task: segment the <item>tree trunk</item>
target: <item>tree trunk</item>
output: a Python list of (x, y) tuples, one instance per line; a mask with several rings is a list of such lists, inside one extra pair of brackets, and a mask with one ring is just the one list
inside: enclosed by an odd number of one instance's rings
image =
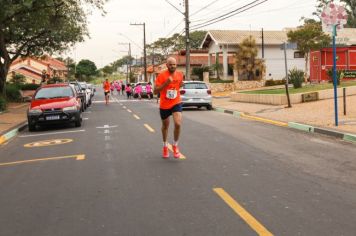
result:
[(308, 81), (307, 82), (308, 76), (308, 65), (309, 57), (309, 53), (305, 53), (305, 69), (304, 78), (304, 82), (307, 83)]
[(5, 98), (6, 94), (6, 79), (7, 75), (10, 65), (8, 62), (3, 63), (5, 64), (0, 63), (0, 95), (4, 96)]

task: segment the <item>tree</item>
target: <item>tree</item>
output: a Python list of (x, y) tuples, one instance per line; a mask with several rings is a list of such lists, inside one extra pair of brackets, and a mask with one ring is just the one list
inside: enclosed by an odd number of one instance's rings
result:
[(240, 81), (241, 80), (252, 80), (259, 79), (263, 78), (263, 74), (265, 71), (265, 65), (263, 60), (257, 58), (258, 51), (256, 43), (256, 40), (251, 36), (247, 37), (249, 38), (244, 39), (240, 45), (239, 44), (239, 49), (235, 56), (235, 60), (236, 62), (235, 66), (238, 72)]
[[(308, 69), (309, 54), (311, 50), (317, 50), (325, 46), (329, 46), (331, 41), (330, 37), (322, 31), (321, 23), (316, 21), (312, 19), (304, 19), (304, 25), (298, 27), (298, 29), (287, 32), (288, 40), (290, 42), (297, 43), (298, 50), (304, 54), (305, 62), (305, 75), (307, 75)], [(305, 82), (307, 82), (307, 76), (305, 77)]]
[(102, 70), (104, 74), (109, 75), (113, 74), (114, 71), (113, 66), (107, 65), (103, 68), (102, 69)]
[(66, 50), (72, 44), (83, 41), (85, 36), (88, 35), (86, 17), (87, 13), (85, 9), (90, 9), (83, 4), (85, 1), (90, 6), (102, 9), (105, 0), (86, 0), (82, 1), (68, 0), (28, 0), (24, 1), (1, 1), (0, 24), (0, 94), (5, 94), (5, 81), (11, 63), (19, 57), (40, 56), (46, 53), (50, 54)]
[(94, 62), (84, 59), (79, 62), (76, 68), (76, 77), (80, 79), (81, 80), (87, 80), (91, 77), (89, 76), (93, 76), (97, 74), (97, 68)]
[(207, 31), (194, 31), (190, 33), (190, 38), (191, 48), (194, 49), (199, 49), (203, 40), (207, 33)]
[[(344, 27), (351, 28), (355, 28), (356, 26), (356, 0), (340, 0), (341, 3), (344, 3), (348, 14), (348, 21), (346, 26)], [(316, 7), (316, 12), (313, 13), (313, 15), (315, 15), (319, 17), (319, 19), (321, 18), (321, 14), (324, 8), (331, 2), (333, 2), (334, 1), (326, 0), (317, 0), (318, 5)]]

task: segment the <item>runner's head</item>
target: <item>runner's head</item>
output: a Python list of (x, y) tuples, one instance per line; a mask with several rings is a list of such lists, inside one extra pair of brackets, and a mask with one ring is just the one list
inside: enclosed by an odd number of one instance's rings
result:
[(168, 70), (170, 73), (174, 73), (176, 70), (177, 65), (176, 60), (175, 58), (171, 57), (170, 56), (167, 60), (166, 65), (168, 69)]

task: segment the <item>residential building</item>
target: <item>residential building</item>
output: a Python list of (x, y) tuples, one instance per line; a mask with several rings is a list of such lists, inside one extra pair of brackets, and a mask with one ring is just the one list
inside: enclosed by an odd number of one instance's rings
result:
[(68, 70), (66, 66), (63, 62), (53, 58), (49, 56), (43, 56), (45, 57), (37, 58), (33, 57), (21, 58), (16, 59), (11, 65), (8, 73), (7, 80), (10, 80), (13, 74), (13, 73), (18, 74), (24, 75), (27, 83), (33, 83), (40, 84), (42, 80), (44, 74), (47, 79), (55, 77), (58, 77), (64, 80), (66, 79)]
[[(266, 70), (265, 79), (273, 79), (277, 80), (285, 78), (286, 73), (285, 68), (284, 52), (281, 48), (282, 43), (287, 42), (287, 30), (277, 31), (264, 31), (262, 36), (262, 31), (225, 30), (209, 30), (207, 33), (201, 45), (202, 49), (208, 50), (208, 65), (213, 65), (214, 61), (213, 57), (217, 55), (222, 55), (223, 59), (223, 79), (229, 79), (228, 70), (228, 63), (229, 65), (228, 57), (234, 54), (239, 50), (239, 46), (243, 41), (243, 40), (252, 36), (256, 41), (258, 49), (258, 58), (261, 58), (265, 60)], [(305, 64), (304, 55), (296, 50), (287, 50), (287, 57), (288, 67), (304, 70)]]

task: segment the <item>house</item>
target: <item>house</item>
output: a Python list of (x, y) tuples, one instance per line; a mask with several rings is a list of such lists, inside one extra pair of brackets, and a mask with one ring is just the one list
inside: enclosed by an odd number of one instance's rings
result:
[[(207, 33), (201, 45), (202, 49), (208, 50), (208, 65), (212, 65), (214, 61), (213, 57), (222, 55), (223, 59), (223, 78), (228, 80), (228, 58), (239, 50), (239, 44), (243, 42), (243, 40), (252, 36), (256, 41), (258, 49), (258, 58), (262, 58), (265, 60), (266, 70), (266, 79), (273, 79), (277, 80), (285, 78), (286, 73), (285, 70), (285, 66), (284, 51), (280, 49), (282, 44), (287, 41), (287, 30), (277, 31), (254, 31), (232, 30), (209, 30)], [(296, 68), (301, 70), (305, 70), (305, 62), (304, 55), (296, 50), (287, 50), (287, 54), (288, 68)]]
[(13, 74), (20, 74), (26, 77), (26, 83), (33, 83), (40, 84), (44, 75), (47, 79), (49, 78), (58, 77), (64, 80), (67, 76), (68, 70), (66, 66), (63, 62), (53, 58), (49, 56), (45, 56), (41, 58), (30, 57), (24, 58), (19, 58), (14, 61), (11, 65), (8, 73), (7, 80), (11, 79)]

